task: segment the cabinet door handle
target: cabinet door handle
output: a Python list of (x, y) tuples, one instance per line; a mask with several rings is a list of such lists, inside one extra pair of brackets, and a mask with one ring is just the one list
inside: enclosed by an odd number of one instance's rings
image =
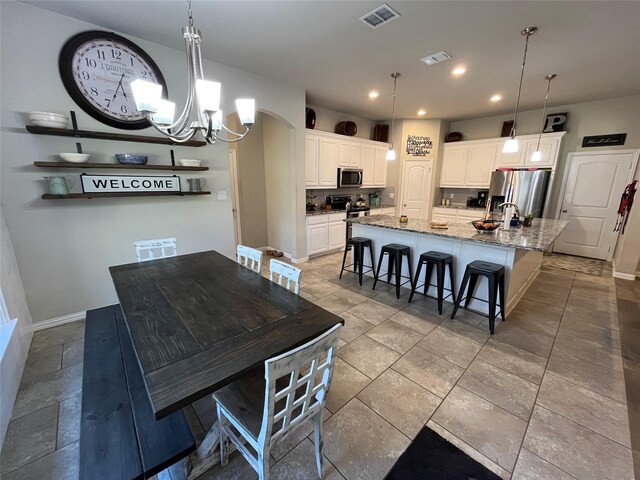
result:
[(563, 213), (567, 213), (567, 209), (563, 209), (562, 211)]

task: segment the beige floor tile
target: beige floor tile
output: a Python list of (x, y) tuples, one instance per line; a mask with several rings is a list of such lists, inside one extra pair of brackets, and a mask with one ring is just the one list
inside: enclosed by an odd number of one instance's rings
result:
[(547, 374), (543, 380), (537, 400), (538, 404), (562, 416), (630, 448), (630, 441), (629, 422), (626, 405), (601, 395), (562, 379), (552, 374)]
[(536, 278), (536, 281), (547, 284), (554, 285), (562, 287), (571, 287), (573, 284), (573, 278), (570, 276), (559, 275), (554, 272), (545, 271), (541, 271)]
[(54, 451), (56, 447), (56, 431), (58, 419), (58, 405), (55, 404), (21, 417), (10, 422), (8, 427), (0, 461), (3, 475), (16, 470)]
[(80, 395), (67, 399), (60, 402), (57, 439), (57, 449), (75, 442), (79, 440), (80, 431), (81, 409), (81, 396)]
[(416, 346), (408, 352), (398, 361), (392, 367), (393, 369), (426, 389), (442, 398), (446, 396), (453, 387), (462, 374), (464, 370), (456, 365), (434, 354)]
[(84, 346), (84, 340), (82, 339), (65, 344), (63, 350), (62, 364), (62, 368), (68, 367), (83, 362)]
[(45, 347), (50, 347), (54, 345), (60, 345), (84, 338), (84, 321), (78, 321), (65, 324), (55, 327), (38, 331), (34, 333), (31, 348), (37, 350), (44, 346)]
[(567, 299), (566, 307), (577, 307), (595, 312), (604, 312), (616, 314), (617, 310), (616, 302), (601, 298), (597, 295), (588, 296), (576, 295), (571, 293)]
[(581, 286), (587, 284), (613, 285), (615, 285), (615, 279), (610, 276), (599, 276), (584, 274), (586, 273), (577, 272), (575, 278), (577, 285)]
[(319, 299), (313, 303), (335, 314), (339, 314), (353, 307), (353, 304), (343, 298), (339, 297), (332, 294)]
[(414, 438), (442, 401), (440, 398), (394, 371), (390, 369), (382, 374), (359, 394), (357, 398), (410, 438)]
[(332, 294), (339, 290), (339, 287), (326, 282), (319, 282), (315, 283), (312, 283), (308, 285), (301, 287), (301, 291), (312, 295), (317, 298), (322, 298)]
[(458, 382), (458, 385), (493, 403), (524, 420), (528, 421), (531, 414), (538, 390), (538, 386), (517, 376), (480, 360), (475, 360), (469, 367)]
[(576, 286), (575, 283), (571, 290), (571, 296), (592, 297), (597, 296), (601, 301), (612, 302), (612, 303), (616, 301), (616, 296), (614, 287), (605, 286), (596, 284), (588, 284), (581, 286)]
[(338, 315), (346, 321), (340, 332), (340, 338), (346, 342), (350, 342), (374, 327), (374, 325), (356, 316), (345, 311)]
[(539, 356), (545, 358), (549, 357), (553, 343), (553, 337), (531, 331), (511, 324), (507, 321), (496, 331), (492, 338), (494, 341), (508, 344)]
[(408, 307), (389, 318), (390, 320), (416, 331), (424, 335), (426, 335), (440, 324), (442, 320), (423, 313), (419, 310), (415, 309), (412, 307)]
[(562, 331), (560, 331), (557, 336), (554, 344), (554, 348), (569, 354), (582, 360), (592, 362), (605, 367), (622, 372), (623, 366), (621, 352), (619, 349), (611, 348), (604, 348), (603, 345)]
[[(486, 327), (480, 323), (485, 317), (481, 317), (480, 322), (476, 323), (476, 318), (464, 318), (464, 315), (461, 316), (457, 315), (455, 319), (446, 318), (438, 327), (458, 335), (470, 341), (483, 345), (491, 336), (488, 326)], [(459, 312), (470, 313), (474, 313), (464, 310), (459, 310)], [(500, 324), (497, 320), (495, 324)]]
[(526, 422), (463, 388), (456, 386), (443, 402), (433, 416), (432, 420), (508, 471), (513, 471), (523, 437), (527, 427)]
[(338, 356), (351, 365), (370, 378), (374, 379), (395, 362), (401, 355), (395, 351), (377, 342), (366, 335), (362, 335), (338, 351)]
[(410, 442), (408, 438), (356, 398), (325, 422), (325, 438), (324, 453), (334, 466), (349, 480), (370, 480), (383, 478), (408, 446)]
[(574, 477), (564, 472), (558, 468), (534, 454), (523, 448), (520, 452), (512, 478), (514, 480), (574, 480)]
[(480, 344), (469, 341), (443, 328), (439, 327), (428, 334), (423, 340), (418, 343), (418, 346), (427, 350), (465, 369), (470, 364), (482, 347)]
[(545, 272), (550, 273), (557, 276), (561, 276), (574, 279), (573, 278), (576, 276), (576, 272), (573, 271), (556, 268), (543, 265), (541, 268), (541, 272)]
[(574, 357), (558, 350), (554, 350), (549, 360), (547, 370), (564, 379), (579, 385), (600, 394), (621, 402), (626, 403), (626, 398), (623, 373)]
[[(279, 461), (289, 453), (314, 431), (313, 423), (310, 419), (303, 423), (305, 424), (292, 431), (284, 440), (277, 441), (276, 445), (271, 447), (271, 455), (275, 461)], [(325, 407), (324, 414), (324, 421), (330, 418), (331, 414)]]
[(610, 304), (604, 303), (599, 306), (600, 307), (604, 306), (604, 308), (593, 307), (587, 304), (583, 306), (581, 305), (571, 305), (567, 304), (564, 311), (564, 315), (580, 318), (583, 322), (600, 326), (616, 330), (619, 330), (617, 309), (609, 308)]
[(24, 382), (44, 374), (50, 373), (60, 369), (62, 362), (62, 358), (63, 344), (55, 344), (48, 346), (40, 344), (38, 348), (32, 347), (29, 352), (21, 381)]
[(566, 286), (550, 285), (551, 284), (535, 281), (529, 286), (523, 297), (525, 298), (560, 308), (564, 308), (566, 302), (569, 295), (570, 287)]
[(536, 332), (552, 336), (556, 335), (563, 313), (563, 309), (524, 298), (523, 298), (511, 312), (507, 318), (507, 322), (511, 325), (518, 326)]
[(578, 478), (585, 479), (604, 480), (609, 479), (614, 480), (633, 479), (633, 468), (631, 450), (544, 408), (536, 406), (524, 441), (523, 447), (566, 472)]
[(336, 358), (333, 376), (327, 399), (326, 407), (329, 412), (335, 413), (367, 386), (371, 381), (368, 377), (350, 365), (340, 358)]
[[(270, 480), (304, 480), (317, 478), (315, 447), (313, 441), (305, 439), (287, 455), (270, 469)], [(325, 457), (323, 472), (323, 479), (330, 480), (344, 480), (344, 478), (329, 461)]]
[(398, 312), (398, 310), (378, 302), (374, 299), (370, 299), (360, 304), (349, 308), (348, 312), (361, 318), (375, 325), (376, 325), (382, 322)]
[(592, 341), (604, 346), (607, 350), (614, 349), (620, 349), (620, 335), (619, 331), (584, 322), (582, 318), (575, 316), (565, 314), (560, 325), (560, 330)]
[(424, 335), (414, 330), (399, 324), (388, 319), (372, 329), (368, 330), (365, 335), (390, 348), (401, 354), (405, 353), (410, 349), (424, 337)]
[(363, 294), (367, 290), (357, 290), (349, 288), (343, 288), (335, 291), (335, 295), (345, 299), (355, 306), (366, 301), (371, 297)]
[[(410, 290), (407, 288), (400, 288), (400, 298), (396, 298), (395, 285), (391, 290), (387, 291), (383, 291), (374, 297), (375, 300), (380, 303), (396, 310), (396, 311), (404, 309), (408, 306), (408, 298), (410, 294)], [(378, 290), (380, 283), (376, 287), (376, 291)]]
[(478, 354), (477, 358), (511, 373), (531, 382), (539, 385), (542, 379), (547, 360), (544, 358), (513, 346), (490, 339)]

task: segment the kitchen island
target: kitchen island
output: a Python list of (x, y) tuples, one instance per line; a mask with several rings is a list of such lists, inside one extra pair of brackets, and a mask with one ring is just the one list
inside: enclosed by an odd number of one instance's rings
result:
[[(372, 239), (376, 264), (382, 246), (391, 243), (397, 243), (410, 246), (412, 255), (412, 268), (415, 273), (420, 254), (432, 250), (454, 255), (455, 290), (457, 294), (467, 264), (475, 260), (489, 261), (505, 266), (506, 314), (510, 312), (522, 297), (529, 286), (535, 279), (540, 269), (543, 254), (564, 229), (568, 225), (567, 221), (544, 219), (535, 219), (531, 227), (522, 227), (505, 230), (499, 229), (493, 232), (479, 232), (469, 223), (450, 224), (447, 229), (432, 229), (429, 220), (409, 219), (408, 223), (401, 223), (398, 217), (386, 216), (375, 216), (350, 219), (353, 224), (353, 235)], [(487, 304), (476, 299), (487, 300), (488, 295), (486, 279), (480, 278), (474, 296), (468, 308), (484, 313), (488, 312)], [(430, 287), (428, 293), (433, 296), (437, 295), (435, 287)], [(447, 274), (444, 288), (451, 288)], [(424, 274), (421, 274), (418, 285), (422, 284)], [(381, 267), (381, 272), (386, 271), (386, 263)], [(431, 282), (435, 282), (435, 274)], [(409, 288), (408, 282), (404, 287)]]

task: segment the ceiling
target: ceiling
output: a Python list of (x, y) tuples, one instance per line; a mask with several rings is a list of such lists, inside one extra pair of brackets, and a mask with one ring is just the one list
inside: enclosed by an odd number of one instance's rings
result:
[[(212, 60), (306, 89), (308, 103), (375, 120), (388, 119), (391, 115), (393, 82), (390, 73), (399, 72), (396, 112), (398, 118), (417, 118), (420, 107), (428, 112), (424, 118), (463, 119), (512, 112), (514, 107), (524, 45), (520, 30), (527, 26), (537, 26), (539, 30), (530, 40), (521, 103), (522, 110), (542, 107), (546, 88), (545, 74), (555, 73), (549, 105), (559, 105), (640, 93), (640, 1), (624, 1), (386, 1), (402, 16), (375, 30), (360, 22), (359, 17), (381, 5), (384, 1), (229, 1), (193, 0), (194, 24), (204, 32), (203, 55)], [(176, 49), (184, 49), (180, 32), (186, 22), (187, 2), (168, 0), (122, 1), (43, 0), (24, 2)], [(419, 59), (442, 50), (448, 52), (454, 59), (428, 67)], [(463, 64), (468, 72), (457, 79), (451, 75), (451, 69)], [(381, 95), (374, 102), (367, 97), (369, 89), (377, 89)], [(491, 103), (488, 98), (497, 93), (503, 96), (502, 102)], [(215, 79), (215, 72), (205, 71), (206, 78)]]

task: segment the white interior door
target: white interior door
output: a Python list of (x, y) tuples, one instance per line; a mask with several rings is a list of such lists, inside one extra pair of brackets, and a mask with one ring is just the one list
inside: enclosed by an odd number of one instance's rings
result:
[(634, 172), (638, 156), (638, 151), (604, 151), (595, 153), (586, 152), (570, 153), (568, 159), (569, 167), (560, 216), (560, 220), (568, 220), (569, 224), (555, 242), (553, 251), (557, 252), (593, 258), (610, 260), (617, 235), (614, 229), (619, 201), (624, 189)]
[(427, 219), (431, 209), (431, 197), (430, 193), (431, 187), (432, 163), (432, 159), (406, 159), (403, 166), (402, 187), (402, 206), (401, 213), (411, 218)]
[(236, 150), (229, 150), (229, 160), (231, 187), (232, 213), (233, 217), (234, 233), (235, 242), (236, 246), (242, 243), (241, 234), (241, 229), (240, 214), (239, 210), (240, 206), (239, 196), (238, 175), (237, 154)]

